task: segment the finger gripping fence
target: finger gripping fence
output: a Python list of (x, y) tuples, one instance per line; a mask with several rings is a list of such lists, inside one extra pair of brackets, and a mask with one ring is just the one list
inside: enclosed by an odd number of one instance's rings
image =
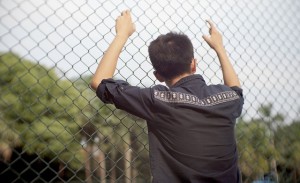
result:
[(24, 182), (99, 182), (103, 183), (122, 182), (151, 182), (151, 176), (146, 121), (117, 109), (112, 105), (104, 105), (89, 87), (90, 80), (101, 58), (115, 35), (115, 20), (123, 9), (130, 9), (137, 31), (131, 36), (121, 54), (114, 77), (125, 80), (131, 84), (141, 87), (149, 87), (159, 83), (154, 79), (153, 70), (148, 55), (148, 44), (159, 35), (173, 31), (186, 33), (194, 44), (195, 56), (198, 61), (197, 73), (202, 75), (208, 84), (224, 83), (216, 53), (202, 40), (202, 35), (208, 35), (208, 28), (204, 20), (211, 19), (223, 35), (223, 41), (232, 63), (241, 81), (245, 99), (243, 114), (238, 120), (236, 126), (236, 138), (239, 154), (239, 166), (241, 171), (243, 182), (255, 183), (268, 182), (300, 182), (300, 71), (300, 32), (299, 21), (300, 0), (255, 0), (251, 1), (241, 0), (200, 0), (176, 0), (172, 1), (144, 0), (136, 1), (72, 0), (1, 0), (0, 5), (0, 181), (13, 183)]

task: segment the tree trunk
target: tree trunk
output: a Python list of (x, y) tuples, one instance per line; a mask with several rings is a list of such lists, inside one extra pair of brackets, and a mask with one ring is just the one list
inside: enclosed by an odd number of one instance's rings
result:
[(297, 169), (293, 171), (292, 175), (292, 179), (293, 181), (291, 182), (296, 183), (297, 183)]
[(64, 163), (60, 161), (59, 164), (59, 170), (58, 175), (59, 173), (59, 178), (62, 180), (64, 180), (65, 170), (65, 164)]
[(132, 170), (131, 166), (132, 158), (132, 151), (130, 147), (130, 144), (129, 146), (126, 142), (124, 146), (128, 148), (125, 148), (125, 167), (124, 165), (125, 177), (125, 183), (131, 183), (132, 179)]
[(271, 172), (273, 177), (274, 177), (276, 183), (280, 182), (279, 181), (277, 169), (277, 165), (276, 160), (272, 157), (270, 161), (270, 172)]
[(115, 162), (114, 164), (111, 171), (111, 175), (110, 178), (111, 176), (110, 183), (115, 183), (116, 181), (116, 167)]
[(97, 153), (97, 160), (99, 164), (99, 172), (100, 182), (102, 183), (106, 183), (106, 170), (105, 155), (103, 151), (99, 148), (99, 150), (97, 146), (95, 146)]
[(91, 170), (91, 165), (90, 161), (91, 153), (92, 148), (90, 144), (87, 144), (86, 148), (84, 148), (85, 165), (85, 170), (86, 182), (88, 183), (92, 183)]
[[(269, 169), (272, 174), (272, 176), (275, 180), (276, 183), (280, 182), (279, 181), (279, 179), (277, 169), (277, 164), (275, 159), (273, 155), (272, 156), (269, 161)], [(270, 142), (273, 149), (275, 149), (274, 137), (273, 133), (274, 134), (272, 131)]]
[(110, 161), (111, 165), (110, 178), (110, 183), (115, 183), (116, 181), (116, 160), (115, 162), (117, 151), (116, 153), (116, 149), (113, 149), (111, 153)]
[(6, 163), (10, 162), (12, 154), (12, 149), (13, 148), (9, 147), (9, 145), (5, 144), (5, 145), (0, 147), (0, 157), (2, 153), (2, 155), (3, 159), (5, 163)]
[(135, 166), (132, 166), (132, 183), (137, 183), (137, 179), (136, 181), (138, 174), (137, 170)]

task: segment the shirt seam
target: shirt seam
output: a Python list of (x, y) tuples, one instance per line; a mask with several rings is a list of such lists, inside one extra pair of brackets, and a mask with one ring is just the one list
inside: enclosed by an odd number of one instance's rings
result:
[(234, 91), (226, 91), (217, 93), (201, 99), (194, 95), (186, 93), (169, 91), (162, 91), (154, 90), (154, 98), (161, 101), (169, 103), (175, 103), (190, 104), (198, 106), (212, 106), (235, 100), (240, 98), (238, 94)]

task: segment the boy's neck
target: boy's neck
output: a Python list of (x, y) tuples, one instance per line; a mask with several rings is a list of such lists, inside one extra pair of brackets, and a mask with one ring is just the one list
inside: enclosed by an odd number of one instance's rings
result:
[(185, 77), (192, 75), (192, 73), (184, 73), (186, 74), (179, 75), (179, 76), (174, 78), (170, 80), (166, 80), (165, 82), (168, 87), (170, 87), (174, 85), (180, 80)]

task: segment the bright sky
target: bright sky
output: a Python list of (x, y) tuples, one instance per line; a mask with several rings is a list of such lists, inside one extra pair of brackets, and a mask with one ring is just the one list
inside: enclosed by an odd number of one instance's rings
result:
[(173, 31), (186, 33), (192, 40), (195, 48), (195, 55), (199, 63), (198, 73), (203, 74), (208, 84), (219, 84), (222, 77), (216, 56), (202, 40), (202, 35), (208, 33), (208, 29), (205, 23), (205, 19), (210, 19), (215, 22), (219, 30), (223, 33), (225, 46), (242, 82), (246, 101), (244, 113), (249, 117), (255, 116), (256, 110), (260, 104), (269, 102), (274, 103), (275, 111), (280, 112), (292, 118), (300, 118), (300, 90), (299, 85), (300, 51), (300, 16), (298, 12), (300, 8), (300, 0), (202, 0), (141, 0), (137, 1), (131, 0), (121, 1), (115, 0), (109, 1), (97, 0), (0, 0), (0, 52), (12, 51), (24, 58), (38, 62), (49, 67), (56, 67), (59, 73), (67, 78), (93, 74), (99, 60), (112, 40), (115, 33), (114, 28), (115, 19), (123, 9), (131, 9), (137, 30), (128, 42), (118, 64), (117, 78), (126, 79), (134, 85), (147, 86), (154, 84), (153, 70), (148, 57), (147, 46), (158, 35)]

